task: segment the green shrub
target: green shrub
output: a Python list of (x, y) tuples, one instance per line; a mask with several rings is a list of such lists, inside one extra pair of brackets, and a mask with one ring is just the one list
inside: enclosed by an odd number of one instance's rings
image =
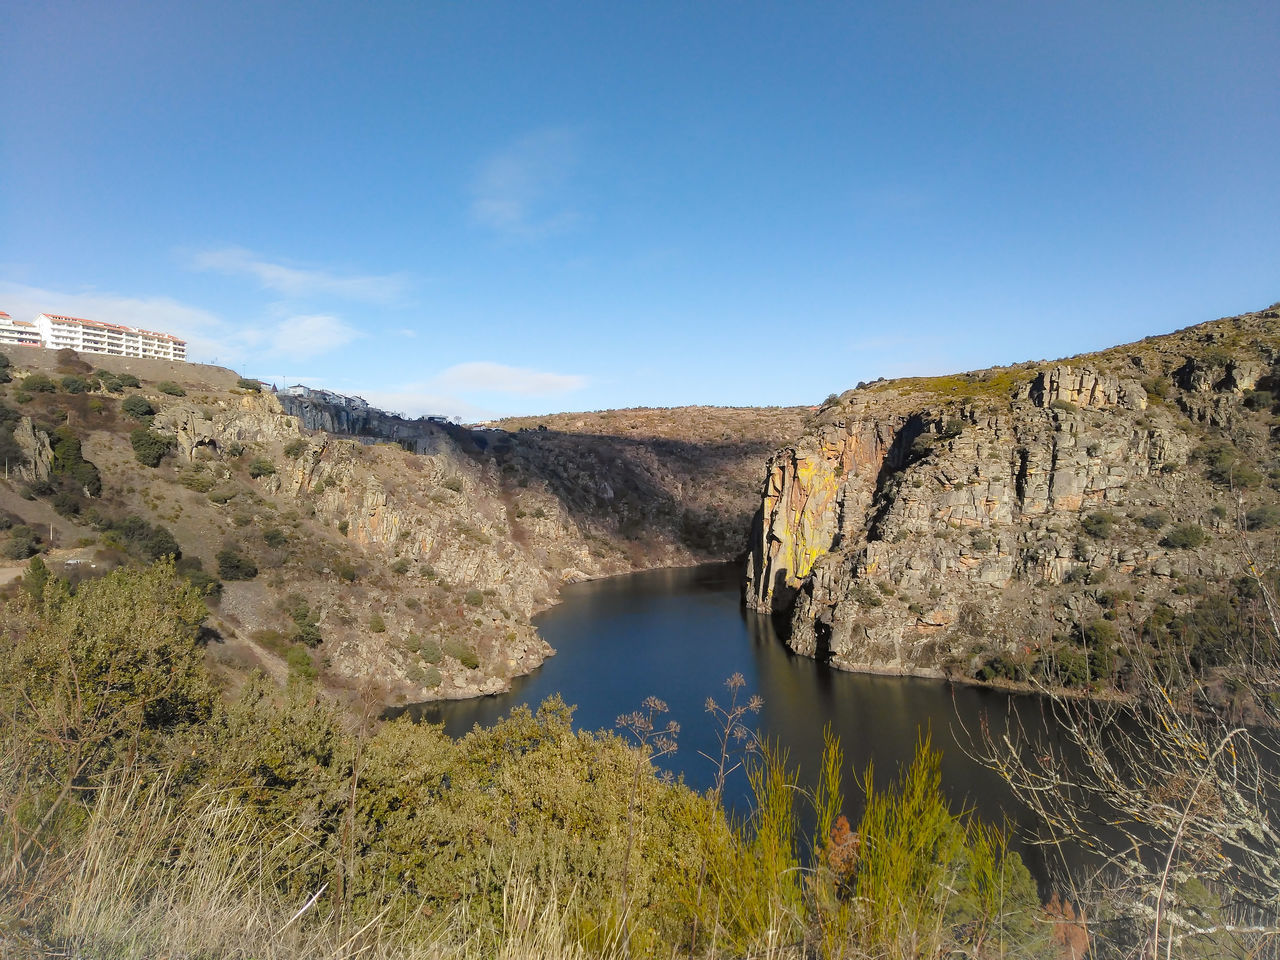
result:
[(174, 441), (170, 438), (157, 434), (143, 426), (131, 432), (130, 439), (137, 462), (148, 467), (158, 467), (165, 456), (174, 446)]
[(1050, 408), (1054, 410), (1060, 411), (1072, 414), (1078, 413), (1079, 408), (1075, 403), (1061, 399), (1056, 399), (1049, 404)]
[(237, 459), (243, 455), (245, 451), (245, 445), (238, 441), (232, 441), (224, 446), (223, 451), (227, 456)]
[(219, 575), (223, 580), (234, 581), (250, 580), (257, 576), (259, 570), (252, 561), (241, 554), (236, 548), (227, 547), (217, 553), (216, 557)]
[(275, 474), (276, 470), (274, 465), (271, 461), (264, 458), (257, 458), (250, 463), (248, 470), (249, 474), (252, 478), (258, 478)]
[(479, 665), (478, 657), (468, 645), (458, 639), (451, 639), (445, 644), (444, 653), (453, 658), (469, 669), (477, 669)]
[(208, 499), (212, 502), (220, 505), (224, 505), (228, 503), (240, 493), (240, 489), (233, 484), (225, 484), (214, 488), (208, 491)]
[(21, 524), (10, 527), (8, 539), (3, 544), (2, 551), (5, 557), (12, 560), (24, 560), (36, 554), (40, 548), (40, 539), (28, 525)]
[(256, 393), (261, 392), (262, 386), (260, 381), (244, 378), (239, 378), (236, 385), (240, 389)]
[(349, 531), (349, 521), (344, 518), (338, 522), (337, 527), (339, 533), (345, 537)]
[(1198, 446), (1192, 452), (1192, 458), (1206, 464), (1206, 476), (1214, 482), (1224, 486), (1241, 489), (1248, 489), (1256, 487), (1262, 482), (1263, 476), (1255, 467), (1241, 457), (1237, 449), (1231, 444), (1225, 441), (1216, 441)]
[(1245, 518), (1245, 525), (1248, 530), (1268, 529), (1280, 525), (1280, 507), (1269, 504), (1249, 510)]
[(51, 393), (56, 392), (57, 387), (53, 380), (43, 373), (36, 372), (28, 375), (22, 382), (22, 389), (30, 393)]
[(287, 542), (287, 538), (283, 531), (277, 527), (270, 527), (263, 531), (262, 538), (266, 544), (274, 549), (280, 548)]
[(1138, 521), (1140, 525), (1146, 529), (1154, 531), (1159, 530), (1169, 523), (1170, 519), (1169, 514), (1164, 511), (1152, 511), (1141, 516)]
[(1082, 528), (1086, 534), (1097, 539), (1107, 539), (1112, 535), (1118, 518), (1110, 512), (1100, 511), (1088, 515), (1083, 518), (1081, 524)]
[(1037, 669), (1041, 677), (1051, 684), (1056, 684), (1066, 687), (1078, 687), (1087, 685), (1090, 677), (1090, 667), (1087, 653), (1067, 643), (1061, 643), (1037, 661)]
[(285, 658), (291, 674), (308, 681), (314, 681), (318, 676), (318, 671), (310, 655), (304, 647), (298, 646), (292, 646), (286, 651)]
[(126, 397), (121, 403), (121, 410), (127, 415), (134, 419), (141, 420), (151, 417), (155, 414), (155, 410), (151, 403), (144, 397), (138, 394), (133, 394)]
[(159, 392), (176, 397), (182, 397), (186, 396), (186, 392), (183, 387), (171, 381), (159, 381), (155, 387)]
[(188, 489), (201, 493), (208, 493), (213, 489), (214, 481), (210, 475), (193, 471), (183, 472), (179, 479), (180, 484)]
[(455, 476), (447, 478), (442, 484), (443, 487), (455, 493), (461, 493), (463, 488), (463, 484), (461, 479)]
[(285, 446), (283, 451), (286, 456), (292, 459), (298, 459), (305, 451), (307, 447), (307, 442), (303, 439), (299, 438), (292, 441)]
[(122, 387), (131, 388), (136, 388), (140, 387), (140, 382), (136, 376), (128, 373), (117, 373), (116, 378)]
[(95, 464), (83, 458), (81, 442), (69, 426), (63, 425), (54, 430), (51, 438), (53, 449), (52, 474), (55, 479), (71, 485), (79, 492), (91, 497), (98, 497), (102, 491), (102, 483), (100, 474)]
[(1194, 549), (1206, 542), (1207, 534), (1198, 524), (1181, 524), (1172, 528), (1161, 541), (1162, 546), (1177, 549)]
[(1268, 410), (1275, 404), (1275, 396), (1270, 390), (1251, 390), (1245, 392), (1244, 399), (1244, 403), (1245, 407), (1253, 411)]
[(60, 384), (63, 391), (70, 394), (81, 394), (86, 392), (89, 386), (86, 380), (82, 377), (75, 375), (66, 375), (61, 378)]
[(470, 589), (465, 595), (464, 599), (467, 604), (474, 607), (479, 607), (484, 605), (484, 595), (479, 589)]
[(369, 622), (369, 629), (374, 633), (382, 633), (386, 631), (386, 624), (383, 617), (380, 613), (375, 612), (371, 616)]
[(436, 664), (440, 662), (443, 656), (443, 650), (440, 644), (437, 640), (430, 638), (425, 638), (420, 641), (418, 648), (418, 652), (425, 661), (431, 664)]

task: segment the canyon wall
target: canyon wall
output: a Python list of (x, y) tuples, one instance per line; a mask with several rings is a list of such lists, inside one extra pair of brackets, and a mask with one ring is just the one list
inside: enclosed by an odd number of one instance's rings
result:
[[(767, 463), (744, 589), (750, 609), (789, 618), (791, 648), (848, 670), (931, 676), (978, 676), (991, 661), (1031, 660), (1101, 619), (1119, 621), (1114, 608), (1122, 602), (1134, 623), (1159, 604), (1186, 610), (1188, 582), (1223, 583), (1242, 571), (1236, 528), (1237, 498), (1253, 509), (1277, 499), (1267, 471), (1277, 476), (1270, 393), (1280, 346), (1278, 314), (1272, 309), (1053, 364), (1029, 364), (949, 377), (878, 382), (827, 401), (806, 436), (775, 453)], [(1248, 491), (1233, 487), (1224, 459), (1252, 478)]]

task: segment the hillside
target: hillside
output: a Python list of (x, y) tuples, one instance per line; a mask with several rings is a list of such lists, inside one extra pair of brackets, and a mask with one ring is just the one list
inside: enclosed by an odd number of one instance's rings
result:
[(1053, 363), (1030, 363), (951, 376), (875, 382), (828, 399), (803, 437), (770, 458), (749, 564), (747, 591), (750, 606), (790, 618), (792, 648), (849, 670), (1082, 687), (1123, 687), (1132, 657), (1153, 655), (1186, 641), (1177, 651), (1203, 673), (1222, 661), (1225, 629), (1249, 633), (1250, 605), (1242, 527), (1258, 556), (1272, 558), (1280, 520), (1280, 404), (1280, 310), (1273, 308), (1207, 323), (1166, 335)]
[(318, 673), (328, 685), (367, 702), (390, 703), (472, 696), (501, 690), (552, 652), (529, 623), (566, 582), (646, 568), (741, 556), (756, 495), (754, 474), (768, 453), (800, 431), (805, 410), (674, 410), (635, 412), (552, 418), (551, 430), (475, 429), (363, 411), (356, 416), (331, 404), (275, 397), (226, 369), (199, 365), (88, 355), (82, 358), (17, 346), (9, 349), (9, 381), (0, 387), (5, 446), (14, 466), (0, 488), (0, 506), (11, 524), (0, 584), (20, 577), (28, 555), (42, 550), (57, 573), (98, 574), (132, 556), (147, 559), (176, 548), (187, 573), (213, 592), (209, 655), (232, 686), (255, 666), (277, 678)]

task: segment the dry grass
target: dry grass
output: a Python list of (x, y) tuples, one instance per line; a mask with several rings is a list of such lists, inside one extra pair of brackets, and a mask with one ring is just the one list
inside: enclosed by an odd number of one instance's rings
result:
[(445, 917), (425, 917), (395, 898), (375, 916), (354, 918), (334, 908), (323, 887), (300, 904), (282, 897), (264, 877), (279, 876), (278, 839), (253, 826), (254, 820), (227, 798), (202, 790), (180, 803), (171, 798), (171, 784), (136, 774), (104, 785), (72, 848), (0, 896), (0, 956), (65, 956), (114, 958), (251, 957), (255, 960), (425, 958), (457, 960), (546, 958), (550, 960), (613, 960), (625, 954), (617, 936), (606, 937), (589, 952), (582, 944), (572, 898), (562, 907), (559, 892), (513, 871), (505, 880), (501, 923), (492, 929), (474, 917), (466, 899)]

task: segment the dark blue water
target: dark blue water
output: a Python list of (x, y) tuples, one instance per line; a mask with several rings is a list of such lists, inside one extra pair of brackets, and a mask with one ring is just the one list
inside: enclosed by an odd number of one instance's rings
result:
[[(1000, 730), (1014, 712), (1032, 728), (1044, 728), (1039, 700), (933, 681), (844, 673), (791, 653), (777, 634), (771, 618), (745, 612), (740, 602), (741, 568), (724, 564), (682, 569), (668, 569), (577, 584), (564, 589), (560, 604), (536, 619), (539, 631), (558, 651), (535, 674), (515, 680), (509, 693), (480, 699), (417, 705), (410, 710), (423, 720), (442, 723), (453, 736), (505, 717), (516, 704), (536, 705), (557, 692), (575, 708), (575, 724), (581, 728), (614, 730), (618, 716), (637, 710), (647, 696), (661, 697), (680, 726), (677, 752), (659, 762), (697, 789), (709, 788), (715, 778), (716, 724), (703, 707), (708, 696), (727, 704), (726, 678), (739, 672), (746, 682), (739, 696), (762, 695), (764, 708), (750, 719), (761, 736), (779, 742), (800, 772), (802, 785), (811, 785), (817, 770), (827, 723), (840, 736), (845, 754), (845, 811), (854, 821), (863, 807), (859, 775), (874, 761), (877, 784), (883, 786), (913, 754), (918, 736), (931, 733), (933, 745), (942, 751), (943, 784), (955, 806), (969, 806), (990, 823), (1010, 820), (1021, 838), (1014, 844), (1042, 881), (1050, 867), (1025, 841), (1037, 827), (1020, 809), (999, 777), (972, 758), (973, 739), (983, 721)], [(726, 800), (739, 813), (748, 809), (749, 786), (741, 769), (727, 783)]]

